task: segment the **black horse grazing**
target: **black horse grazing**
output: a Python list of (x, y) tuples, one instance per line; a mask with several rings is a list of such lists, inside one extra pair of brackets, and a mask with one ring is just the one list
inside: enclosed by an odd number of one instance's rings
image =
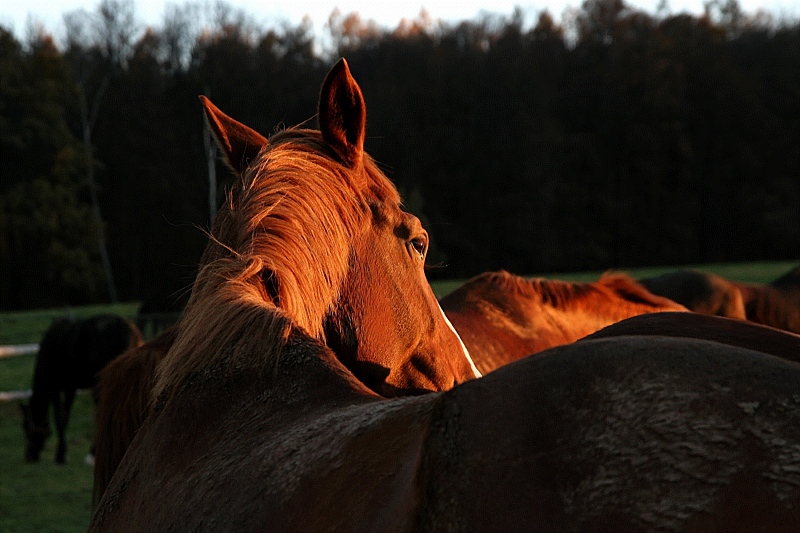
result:
[(70, 411), (77, 389), (93, 389), (97, 382), (97, 374), (107, 363), (127, 350), (143, 343), (142, 335), (134, 324), (120, 316), (106, 314), (84, 319), (58, 319), (48, 328), (41, 342), (35, 365), (32, 396), (29, 404), (20, 404), (23, 415), (23, 427), (26, 440), (25, 459), (29, 462), (38, 462), (41, 451), (50, 432), (48, 416), (49, 404), (53, 403), (55, 420), (59, 440), (55, 458), (56, 463), (65, 463), (66, 445), (65, 432)]

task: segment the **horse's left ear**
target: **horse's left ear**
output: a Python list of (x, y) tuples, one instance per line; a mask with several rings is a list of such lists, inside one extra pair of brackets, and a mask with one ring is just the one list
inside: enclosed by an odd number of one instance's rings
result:
[(225, 156), (226, 161), (233, 170), (241, 177), (244, 171), (255, 158), (261, 149), (268, 143), (267, 139), (254, 130), (229, 117), (221, 112), (206, 96), (199, 96), (207, 118), (208, 124)]
[(321, 91), (319, 105), (319, 120), (320, 128), (323, 138), (338, 154), (347, 166), (354, 168), (360, 165), (363, 157), (366, 117), (366, 107), (361, 90), (351, 74), (346, 60), (342, 58), (333, 67), (325, 79)]

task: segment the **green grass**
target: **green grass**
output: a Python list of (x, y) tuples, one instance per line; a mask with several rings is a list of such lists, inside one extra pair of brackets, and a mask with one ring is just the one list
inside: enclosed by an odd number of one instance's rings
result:
[(103, 313), (114, 313), (130, 319), (134, 319), (140, 306), (140, 302), (130, 302), (111, 305), (96, 305), (75, 307), (60, 309), (54, 309), (0, 313), (0, 345), (37, 343), (44, 332), (54, 319), (71, 316), (86, 317)]
[[(94, 420), (94, 409), (90, 394), (81, 392), (76, 397), (67, 430), (67, 465), (57, 465), (54, 461), (56, 443), (55, 428), (44, 449), (39, 464), (24, 463), (24, 442), (18, 401), (0, 401), (0, 497), (0, 533), (65, 532), (86, 532), (91, 514), (92, 468), (84, 464), (84, 458), (90, 449)], [(83, 317), (108, 312), (134, 319), (140, 303), (134, 302), (109, 306), (86, 306), (60, 310), (52, 309), (0, 314), (0, 345), (38, 343), (53, 319), (71, 315)], [(0, 359), (0, 391), (22, 390), (31, 388), (35, 354)]]
[(68, 444), (67, 464), (58, 466), (54, 461), (56, 438), (54, 433), (48, 440), (39, 463), (31, 464), (24, 463), (24, 440), (19, 409), (16, 401), (0, 402), (0, 497), (0, 531), (7, 533), (64, 532), (86, 532), (91, 514), (92, 468), (84, 464), (84, 457), (88, 453), (93, 429), (93, 407), (90, 393), (77, 394), (67, 432)]
[(26, 389), (30, 389), (32, 385), (33, 370), (35, 359), (35, 354), (27, 354), (25, 355), (12, 357), (5, 359), (0, 359), (0, 391), (13, 391)]
[[(90, 517), (92, 470), (82, 462), (89, 449), (93, 425), (93, 408), (90, 395), (84, 393), (77, 396), (68, 430), (68, 457), (66, 465), (56, 465), (53, 461), (56, 437), (51, 436), (38, 464), (26, 464), (23, 460), (23, 439), (19, 410), (16, 401), (0, 402), (0, 501), (0, 533), (86, 531)], [(53, 317), (63, 315), (63, 311), (47, 310), (31, 312), (0, 314), (0, 344), (20, 344), (37, 342)], [(795, 266), (796, 262), (699, 265), (687, 267), (716, 273), (730, 279), (749, 282), (767, 282), (775, 279)], [(34, 360), (34, 354), (0, 360), (0, 391), (30, 389)], [(598, 272), (538, 274), (541, 277), (577, 281), (594, 281), (603, 273)], [(625, 270), (636, 278), (668, 272), (680, 267), (661, 267)], [(463, 280), (432, 282), (434, 290), (438, 297), (444, 296), (461, 284)], [(116, 306), (112, 311), (131, 318), (135, 315), (138, 303)], [(74, 309), (76, 315), (83, 316), (109, 311), (108, 307), (96, 307)]]

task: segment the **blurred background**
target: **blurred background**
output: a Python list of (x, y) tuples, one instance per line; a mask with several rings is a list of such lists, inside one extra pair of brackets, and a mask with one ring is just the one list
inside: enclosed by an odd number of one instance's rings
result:
[(800, 261), (800, 20), (797, 0), (713, 0), (655, 1), (646, 5), (607, 0), (515, 6), (515, 2), (440, 2), (414, 6), (407, 2), (335, 3), (198, 2), (42, 0), (4, 4), (0, 11), (0, 344), (13, 348), (0, 364), (0, 530), (1, 531), (85, 531), (90, 515), (92, 469), (82, 463), (94, 433), (91, 395), (79, 394), (70, 424), (67, 465), (54, 465), (52, 437), (39, 464), (24, 464), (19, 410), (15, 400), (29, 396), (37, 343), (53, 318), (112, 312), (136, 319), (148, 339), (175, 320), (187, 297), (209, 228), (232, 177), (211, 143), (197, 95), (206, 94), (227, 114), (267, 135), (305, 121), (314, 127), (319, 87), (331, 64), (344, 55), (363, 90), (368, 108), (366, 147), (401, 190), (409, 210), (421, 217), (432, 237), (428, 274), (439, 297), (468, 277), (492, 269), (590, 282), (606, 269), (626, 270), (638, 278), (694, 264), (733, 280), (761, 282), (773, 281)]
[(429, 275), (431, 279), (462, 279), (482, 271), (504, 268), (521, 275), (720, 262), (794, 260), (800, 257), (800, 25), (791, 5), (747, 9), (734, 0), (710, 1), (691, 11), (674, 9), (664, 0), (648, 11), (618, 0), (591, 0), (557, 9), (513, 8), (503, 14), (484, 10), (465, 20), (441, 19), (424, 10), (391, 26), (360, 14), (331, 8), (295, 22), (222, 3), (168, 3), (154, 22), (142, 21), (133, 0), (104, 0), (95, 5), (46, 15), (60, 21), (51, 29), (33, 7), (23, 23), (9, 15), (0, 20), (0, 68), (0, 310), (136, 301), (152, 310), (180, 309), (206, 239), (205, 234), (231, 176), (210, 145), (197, 95), (207, 94), (224, 112), (266, 134), (315, 118), (318, 90), (325, 73), (338, 57), (345, 56), (364, 92), (368, 109), (367, 148), (400, 188), (409, 210), (420, 216), (433, 236)]

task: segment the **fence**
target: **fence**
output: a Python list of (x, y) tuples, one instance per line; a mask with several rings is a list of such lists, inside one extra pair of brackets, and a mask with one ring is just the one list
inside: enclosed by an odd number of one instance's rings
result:
[[(68, 316), (89, 316), (107, 311), (98, 309), (76, 313), (69, 311), (59, 311), (28, 313), (5, 313), (0, 320), (0, 342), (9, 343), (0, 347), (0, 361), (9, 360), (18, 356), (30, 355), (38, 352), (39, 343), (29, 341), (39, 340), (53, 319)], [(150, 339), (162, 332), (176, 321), (180, 317), (179, 313), (144, 313), (138, 314), (120, 305), (120, 309), (110, 310), (135, 321), (146, 339)], [(31, 396), (31, 390), (0, 391), (0, 402), (25, 399)], [(6, 386), (14, 389), (14, 385)]]
[(21, 345), (16, 345), (0, 346), (0, 359), (22, 355), (25, 355), (38, 352), (39, 344), (23, 344)]
[[(0, 346), (0, 360), (17, 356), (32, 354), (37, 352), (39, 345), (37, 344), (23, 344), (21, 345), (12, 345)], [(30, 397), (32, 392), (31, 390), (17, 390), (13, 391), (0, 391), (0, 401), (8, 401), (26, 399)]]

